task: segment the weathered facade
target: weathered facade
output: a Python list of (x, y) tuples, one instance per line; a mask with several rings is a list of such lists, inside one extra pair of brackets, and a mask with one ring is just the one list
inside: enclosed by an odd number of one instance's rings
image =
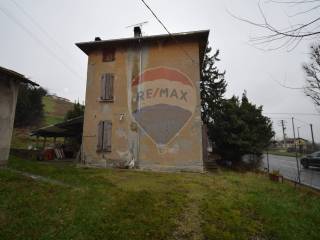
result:
[(100, 38), (93, 42), (80, 43), (76, 45), (88, 55), (88, 65), (86, 95), (86, 103), (83, 133), (83, 156), (84, 163), (110, 167), (135, 167), (143, 169), (164, 170), (182, 170), (203, 171), (202, 129), (200, 91), (200, 69), (207, 43), (209, 31), (198, 31), (171, 35), (162, 35), (142, 37), (138, 34), (133, 38), (100, 41)]
[(17, 98), (18, 94), (19, 85), (21, 82), (30, 84), (37, 85), (26, 78), (22, 75), (18, 73), (11, 70), (0, 67), (0, 165), (6, 165), (9, 155), (13, 128)]

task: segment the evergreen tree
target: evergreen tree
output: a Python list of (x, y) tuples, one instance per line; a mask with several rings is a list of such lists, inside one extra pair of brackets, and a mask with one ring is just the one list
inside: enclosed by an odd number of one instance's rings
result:
[(40, 87), (35, 87), (28, 84), (20, 84), (19, 89), (16, 108), (14, 127), (20, 127), (35, 126), (41, 123), (44, 115), (43, 105), (42, 101), (42, 97), (46, 95), (47, 91)]
[(74, 104), (73, 109), (68, 111), (65, 116), (65, 120), (68, 120), (74, 118), (79, 117), (84, 115), (84, 109), (85, 109), (84, 105), (82, 105), (78, 102)]
[(212, 56), (210, 53), (212, 49), (209, 46), (206, 50), (203, 64), (201, 74), (200, 88), (201, 104), (202, 109), (201, 110), (201, 116), (204, 123), (208, 125), (212, 124), (215, 114), (221, 106), (221, 102), (226, 89), (227, 84), (224, 78), (226, 72), (220, 72), (215, 64), (220, 60), (218, 57), (219, 53), (218, 49)]
[(245, 91), (240, 102), (240, 99), (234, 96), (231, 99), (223, 100), (221, 106), (221, 110), (215, 115), (214, 123), (209, 130), (209, 137), (213, 140), (218, 152), (222, 157), (223, 159), (235, 162), (240, 161), (242, 156), (246, 154), (255, 154), (257, 155), (262, 154), (263, 150), (268, 146), (270, 141), (274, 134), (271, 121), (269, 118), (262, 115), (262, 106), (257, 107), (257, 106), (249, 102)]

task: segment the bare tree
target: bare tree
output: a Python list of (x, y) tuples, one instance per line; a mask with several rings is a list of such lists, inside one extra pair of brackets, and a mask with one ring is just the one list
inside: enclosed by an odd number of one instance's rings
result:
[(310, 58), (311, 62), (303, 65), (303, 69), (305, 70), (306, 76), (306, 81), (307, 85), (304, 89), (306, 95), (312, 99), (316, 106), (320, 106), (320, 45), (314, 45), (312, 46), (311, 47), (311, 51)]
[[(293, 49), (304, 39), (318, 37), (320, 36), (320, 18), (317, 13), (320, 8), (320, 0), (289, 0), (285, 1), (279, 0), (270, 0), (263, 3), (263, 4), (259, 1), (258, 5), (262, 21), (263, 22), (259, 23), (249, 19), (236, 16), (232, 14), (232, 16), (239, 20), (250, 24), (266, 31), (263, 35), (250, 38), (250, 42), (257, 47), (268, 50), (275, 50), (280, 48), (287, 47), (289, 51)], [(267, 18), (264, 9), (265, 4), (270, 4), (285, 5), (290, 13), (286, 15), (293, 24), (288, 24), (288, 26), (284, 28), (279, 28), (270, 23), (270, 19)], [(271, 47), (267, 47), (271, 44), (272, 43)]]

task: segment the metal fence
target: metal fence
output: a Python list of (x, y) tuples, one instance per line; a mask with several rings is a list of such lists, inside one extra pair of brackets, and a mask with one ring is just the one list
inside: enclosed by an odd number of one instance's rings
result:
[[(320, 168), (315, 168), (311, 167), (307, 169), (303, 168), (300, 163), (300, 159), (298, 159), (298, 165), (295, 157), (291, 157), (274, 155), (270, 155), (264, 154), (262, 161), (262, 168), (266, 171), (272, 172), (273, 171), (279, 171), (281, 175), (290, 180), (318, 189), (320, 189)], [(300, 175), (300, 181), (298, 180)]]

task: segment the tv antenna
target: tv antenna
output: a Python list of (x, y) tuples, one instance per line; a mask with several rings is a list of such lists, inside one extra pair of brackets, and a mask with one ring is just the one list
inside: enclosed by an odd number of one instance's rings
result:
[(127, 26), (126, 27), (126, 28), (135, 27), (137, 26), (141, 28), (142, 26), (148, 23), (148, 21), (143, 21), (145, 22), (142, 22), (135, 24)]
[(135, 27), (139, 27), (141, 30), (142, 33), (142, 26), (148, 23), (148, 21), (143, 21), (145, 22), (142, 22), (135, 24), (127, 26), (126, 28)]

